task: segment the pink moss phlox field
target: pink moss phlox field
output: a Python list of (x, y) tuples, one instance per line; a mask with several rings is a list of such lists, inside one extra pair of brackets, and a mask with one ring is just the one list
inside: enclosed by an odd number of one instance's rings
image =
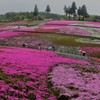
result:
[(24, 32), (33, 32), (34, 34), (35, 30), (34, 28), (18, 28), (20, 29), (16, 29), (13, 31)]
[(16, 29), (16, 26), (3, 26), (5, 27), (0, 27), (0, 31), (4, 31)]
[(55, 21), (47, 22), (46, 25), (56, 25), (60, 26), (73, 25), (82, 25), (85, 26), (83, 25), (89, 26), (93, 26), (99, 28), (100, 28), (100, 22), (91, 22), (83, 21), (85, 22), (81, 21), (67, 21), (64, 20), (60, 21)]
[(77, 21), (67, 21), (61, 20), (63, 21), (55, 21), (47, 22), (46, 25), (59, 25), (57, 26), (61, 25), (59, 26), (64, 26), (75, 23)]
[(82, 47), (81, 49), (89, 53), (98, 52), (100, 52), (100, 48), (98, 47)]
[[(2, 29), (2, 32), (0, 32), (0, 38), (4, 38), (8, 37), (17, 36), (23, 34), (28, 34), (30, 32), (34, 33), (35, 31), (35, 29), (31, 28), (19, 28), (21, 29), (16, 28), (16, 25), (15, 27), (9, 26), (10, 27), (5, 27), (7, 28)], [(10, 30), (11, 30), (11, 31), (10, 32)], [(12, 32), (12, 30), (13, 30), (13, 31)]]
[(69, 25), (73, 25), (84, 26), (85, 26), (97, 28), (100, 28), (100, 22), (93, 22), (81, 21), (72, 21), (74, 22)]
[(100, 58), (100, 48), (98, 47), (81, 47), (83, 48), (79, 48), (87, 53), (87, 55), (91, 56), (98, 57)]
[(99, 100), (100, 98), (100, 65), (76, 65), (71, 64), (67, 65), (59, 65), (56, 67), (52, 69), (54, 70), (50, 73), (51, 81), (53, 84), (53, 89), (57, 89), (62, 91), (61, 94), (65, 94), (71, 96), (69, 97), (73, 97), (73, 95), (77, 94), (77, 98), (75, 99), (73, 98), (72, 100)]
[(84, 22), (84, 24), (90, 26), (88, 25), (93, 26), (97, 28), (100, 28), (100, 22)]
[[(92, 34), (89, 32), (83, 29), (80, 29), (81, 28), (75, 27), (75, 26), (61, 26), (61, 25), (44, 25), (39, 28), (41, 29), (41, 32), (42, 30), (46, 29), (45, 31), (47, 32), (48, 30), (57, 29), (58, 31), (55, 31), (56, 33), (70, 34), (71, 35), (91, 36)], [(49, 29), (47, 30), (47, 29)]]
[(58, 29), (62, 27), (64, 26), (62, 26), (58, 25), (60, 26), (56, 25), (45, 25), (47, 24), (43, 25), (39, 28), (44, 29)]
[(19, 25), (24, 23), (24, 21), (18, 21), (20, 22), (15, 22), (7, 23), (10, 25)]
[(17, 36), (22, 33), (18, 32), (14, 32), (8, 31), (6, 32), (0, 32), (0, 38), (4, 38), (8, 37)]
[(67, 27), (62, 27), (60, 28), (60, 32), (67, 34), (74, 35), (78, 35), (87, 36), (91, 36), (91, 33), (83, 29), (78, 28), (74, 26), (65, 26)]
[(43, 50), (39, 50), (25, 49), (18, 48), (15, 48), (11, 49), (0, 49), (1, 50), (5, 51), (1, 53), (0, 56), (1, 57), (5, 57), (5, 54), (8, 54), (6, 55), (7, 59), (4, 60), (5, 62), (2, 63), (6, 63), (6, 60), (7, 60), (13, 63), (17, 63), (17, 61), (20, 62), (18, 65), (25, 65), (23, 66), (28, 67), (27, 64), (35, 66), (35, 69), (37, 66), (37, 68), (39, 67), (44, 69), (39, 71), (45, 71), (47, 70), (49, 66), (53, 66), (54, 64), (62, 62), (69, 63), (78, 63), (85, 64), (89, 64), (87, 61), (77, 60), (72, 59), (68, 58), (63, 58), (56, 54), (50, 51)]
[[(0, 81), (0, 85), (1, 89), (0, 92), (0, 96), (8, 98), (6, 99), (9, 100), (18, 100), (18, 97), (23, 98), (20, 100), (29, 100), (31, 99), (27, 99), (29, 95), (33, 94), (36, 96), (36, 100), (44, 100), (43, 98), (47, 97), (47, 100), (56, 100), (52, 93), (51, 94), (47, 91), (49, 91), (48, 86), (46, 82), (47, 81), (47, 77), (46, 77), (49, 71), (49, 68), (54, 66), (55, 64), (62, 63), (75, 63), (86, 64), (88, 65), (89, 63), (85, 61), (80, 60), (76, 60), (67, 58), (63, 58), (56, 54), (50, 51), (40, 50), (36, 50), (20, 48), (10, 48), (6, 47), (5, 49), (4, 47), (0, 49), (0, 60), (1, 66), (0, 64), (0, 69), (2, 69), (2, 71), (0, 71), (0, 73), (3, 73), (2, 78)], [(3, 78), (4, 77), (6, 78)]]

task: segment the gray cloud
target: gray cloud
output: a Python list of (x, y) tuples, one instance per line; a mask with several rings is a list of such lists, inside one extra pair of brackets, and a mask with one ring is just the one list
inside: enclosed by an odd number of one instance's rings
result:
[[(34, 5), (37, 4), (40, 11), (45, 11), (46, 5), (49, 4), (51, 8), (51, 11), (54, 13), (64, 14), (63, 7), (65, 6), (63, 5), (70, 6), (73, 1), (73, 0), (0, 0), (0, 13), (4, 13), (12, 11), (18, 11), (16, 12), (21, 11), (33, 11), (34, 9)], [(76, 2), (77, 6), (82, 6), (84, 4), (86, 5), (89, 13), (91, 14), (95, 14), (100, 15), (100, 8), (99, 3), (100, 5), (100, 0), (74, 0)]]

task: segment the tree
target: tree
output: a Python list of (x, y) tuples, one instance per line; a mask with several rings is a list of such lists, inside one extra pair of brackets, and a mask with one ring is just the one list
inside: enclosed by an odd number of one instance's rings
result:
[(37, 5), (35, 5), (34, 10), (34, 15), (36, 18), (39, 13)]
[(74, 18), (75, 20), (76, 15), (76, 11), (77, 7), (75, 2), (73, 2), (71, 7), (71, 11)]
[(78, 17), (79, 15), (79, 19), (80, 21), (80, 17), (82, 14), (81, 9), (83, 8), (79, 7), (77, 11)]
[(68, 13), (68, 9), (65, 4), (64, 9), (64, 11), (67, 17)]
[(69, 19), (69, 21), (71, 17), (69, 16), (72, 15), (72, 11), (70, 5), (68, 8)]
[(81, 9), (81, 15), (83, 16), (83, 20), (88, 17), (89, 17), (89, 14), (87, 13), (87, 9), (85, 5), (83, 5)]
[(48, 4), (45, 11), (48, 13), (52, 12), (51, 11), (50, 6)]

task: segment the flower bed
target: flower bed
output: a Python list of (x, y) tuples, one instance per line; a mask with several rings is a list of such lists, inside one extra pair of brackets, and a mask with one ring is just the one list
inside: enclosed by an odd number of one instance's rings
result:
[(94, 57), (100, 58), (100, 48), (98, 47), (83, 47), (80, 49), (84, 51), (88, 54), (87, 55)]
[(0, 96), (2, 99), (13, 100), (20, 100), (18, 99), (25, 100), (34, 100), (36, 97), (36, 100), (56, 100), (54, 94), (49, 90), (47, 82), (47, 77), (46, 77), (48, 73), (50, 68), (54, 66), (55, 64), (62, 63), (67, 63), (71, 64), (72, 63), (89, 64), (88, 62), (80, 60), (76, 60), (67, 58), (63, 58), (54, 53), (50, 51), (41, 50), (37, 50), (17, 48), (11, 48), (5, 47), (0, 49), (0, 80)]
[(91, 33), (86, 31), (87, 30), (82, 29), (72, 26), (65, 26), (67, 27), (60, 28), (60, 32), (67, 34), (74, 35), (89, 36), (91, 36)]
[(100, 58), (90, 57), (88, 58), (97, 62), (100, 62)]
[[(51, 72), (49, 77), (51, 82), (53, 86), (52, 89), (54, 90), (52, 90), (56, 95), (58, 98), (58, 95), (65, 95), (67, 99), (68, 98), (72, 100), (99, 100), (100, 98), (100, 87), (99, 89), (100, 83), (100, 77), (99, 79), (100, 73), (100, 65), (81, 65), (69, 64), (65, 65), (61, 64), (63, 65), (59, 65), (52, 69), (53, 71)], [(67, 100), (66, 98), (65, 100)]]
[(88, 25), (92, 27), (99, 28), (100, 28), (100, 22), (85, 22), (85, 25)]
[(100, 28), (100, 22), (90, 22), (82, 21), (79, 21), (75, 22), (69, 25), (78, 26), (86, 27), (93, 28)]
[(16, 26), (3, 26), (5, 27), (0, 27), (0, 31), (6, 31), (16, 29)]
[(41, 27), (43, 28), (39, 28), (35, 29), (36, 32), (41, 33), (56, 33), (60, 31), (58, 30), (60, 29), (54, 28), (47, 27), (49, 28)]
[(25, 34), (23, 33), (17, 32), (13, 32), (7, 31), (9, 32), (0, 32), (0, 38), (4, 38), (8, 37), (17, 36), (20, 34)]
[(38, 32), (51, 32), (64, 34), (75, 35), (87, 36), (91, 36), (91, 33), (86, 31), (87, 30), (82, 29), (72, 26), (59, 26), (51, 25), (47, 26), (49, 25), (45, 25), (36, 30)]
[(73, 26), (74, 24), (79, 25), (82, 23), (84, 24), (85, 22), (71, 21), (50, 21), (52, 22), (48, 22), (46, 23), (36, 30), (36, 31), (43, 32), (49, 32), (62, 33), (64, 34), (75, 35), (88, 36), (92, 36), (91, 32), (88, 32), (87, 30), (76, 27), (78, 26)]
[(18, 22), (13, 22), (7, 23), (10, 25), (19, 25), (24, 23), (26, 21), (20, 21)]
[(45, 25), (47, 24), (43, 25), (39, 28), (44, 29), (58, 29), (65, 26), (58, 25), (60, 26), (56, 25)]
[(57, 25), (60, 26), (58, 25), (63, 26), (69, 25), (75, 23), (77, 22), (75, 21), (67, 21), (61, 20), (63, 21), (51, 21), (46, 23), (46, 25)]
[(16, 29), (13, 31), (22, 32), (27, 32), (30, 33), (28, 32), (34, 33), (35, 32), (34, 28), (18, 28), (20, 29)]

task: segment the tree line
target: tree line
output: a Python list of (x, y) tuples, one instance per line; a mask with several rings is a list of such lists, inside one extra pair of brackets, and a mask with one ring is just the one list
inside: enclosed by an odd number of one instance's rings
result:
[[(64, 5), (64, 11), (67, 17), (69, 14), (69, 20), (73, 18), (74, 21), (77, 16), (79, 17), (79, 20), (84, 20), (84, 19), (89, 17), (89, 15), (87, 11), (87, 8), (85, 4), (81, 7), (81, 5), (78, 9), (75, 2), (72, 2), (72, 5), (67, 7), (68, 6)], [(36, 17), (39, 13), (39, 11), (37, 5), (36, 4), (34, 10), (34, 14)], [(45, 12), (49, 14), (51, 11), (50, 7), (51, 6), (47, 5)]]
[[(47, 5), (45, 11), (43, 12), (39, 12), (39, 10), (37, 4), (34, 6), (34, 8), (32, 12), (16, 12), (18, 13), (14, 12), (9, 12), (3, 15), (0, 15), (0, 19), (8, 20), (13, 21), (26, 20), (24, 19), (31, 20), (42, 20), (46, 18), (48, 19), (49, 18), (56, 19), (60, 19), (63, 17), (60, 15), (51, 13), (51, 10), (50, 5)], [(63, 9), (65, 14), (65, 18), (71, 20), (77, 20), (75, 19), (80, 20), (86, 20), (84, 19), (89, 17), (89, 16), (86, 5), (85, 4), (81, 6), (77, 7), (76, 3), (73, 1), (71, 5), (72, 6), (66, 6), (65, 4)], [(94, 20), (94, 22), (96, 18), (99, 19), (100, 19), (99, 15), (98, 17), (97, 15)]]
[[(74, 20), (78, 15), (79, 19), (79, 20), (83, 20), (84, 20), (84, 19), (89, 17), (89, 15), (87, 11), (87, 8), (85, 4), (81, 7), (80, 5), (78, 9), (75, 2), (72, 2), (72, 5), (68, 7), (65, 5), (64, 7), (64, 11), (67, 17), (69, 15), (69, 20), (71, 18), (70, 15), (71, 17), (72, 15)], [(81, 19), (81, 18), (82, 18), (83, 19)]]
[[(77, 7), (76, 3), (73, 1), (71, 5), (72, 6), (66, 6), (65, 4), (63, 9), (65, 14), (67, 18), (67, 19), (72, 20), (76, 20), (74, 19), (81, 21), (79, 20), (84, 21), (85, 19), (86, 17), (86, 20), (91, 21), (100, 21), (100, 16), (98, 15), (99, 16), (95, 15), (89, 15), (89, 13), (88, 13), (86, 5), (84, 4), (81, 6)], [(50, 15), (52, 16), (49, 18), (53, 18), (54, 17), (50, 14), (51, 10), (50, 5), (47, 5), (46, 9), (45, 10), (47, 16), (51, 16)], [(34, 8), (34, 13), (35, 17), (37, 17), (39, 13), (39, 10), (36, 4)], [(55, 18), (59, 18), (58, 19), (63, 17), (59, 16), (55, 16)]]
[(54, 19), (60, 19), (61, 17), (61, 15), (52, 13), (50, 13), (51, 11), (50, 7), (48, 4), (45, 10), (45, 12), (39, 12), (39, 10), (36, 4), (33, 10), (34, 11), (28, 12), (8, 12), (4, 14), (1, 14), (0, 17), (0, 22), (1, 20), (8, 21), (15, 21), (28, 20), (38, 20), (49, 19), (53, 18)]

